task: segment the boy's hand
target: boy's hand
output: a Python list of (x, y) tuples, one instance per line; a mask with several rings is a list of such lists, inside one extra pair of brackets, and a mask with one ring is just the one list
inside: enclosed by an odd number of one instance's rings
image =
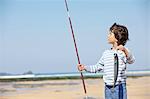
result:
[(78, 70), (81, 71), (85, 70), (85, 66), (82, 64), (78, 64), (77, 67), (78, 65)]
[(125, 48), (123, 45), (119, 45), (117, 48), (117, 50), (120, 50), (124, 52)]
[(124, 52), (127, 58), (129, 54), (129, 53), (127, 49), (122, 45), (119, 45), (117, 48), (117, 50), (120, 50)]

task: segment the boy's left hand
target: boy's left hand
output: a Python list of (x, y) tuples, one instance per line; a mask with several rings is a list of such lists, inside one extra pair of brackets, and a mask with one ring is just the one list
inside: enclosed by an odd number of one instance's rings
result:
[(117, 48), (117, 50), (120, 50), (124, 52), (127, 58), (129, 54), (129, 53), (127, 49), (122, 45), (119, 45)]
[(125, 51), (125, 47), (123, 45), (119, 45), (118, 47), (117, 45), (117, 50), (120, 50), (124, 52)]

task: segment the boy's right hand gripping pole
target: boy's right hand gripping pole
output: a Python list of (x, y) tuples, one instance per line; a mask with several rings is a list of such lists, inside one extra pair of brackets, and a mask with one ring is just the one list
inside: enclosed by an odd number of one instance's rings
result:
[[(80, 60), (77, 47), (76, 43), (73, 29), (71, 19), (69, 14), (69, 10), (67, 2), (67, 0), (65, 0), (66, 10), (67, 8), (68, 17), (70, 25), (71, 30), (74, 43), (75, 48), (78, 61), (78, 64), (80, 64)], [(85, 94), (87, 93), (85, 85), (84, 78), (82, 72), (81, 73), (81, 77), (82, 81)]]

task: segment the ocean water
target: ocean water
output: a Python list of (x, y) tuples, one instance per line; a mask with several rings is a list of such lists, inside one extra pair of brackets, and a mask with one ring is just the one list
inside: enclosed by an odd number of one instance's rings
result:
[[(7, 75), (0, 76), (0, 79), (4, 79), (17, 78), (45, 78), (43, 77), (57, 78), (57, 77), (60, 78), (67, 77), (65, 78), (70, 77), (80, 77), (81, 76), (80, 72), (71, 72), (69, 73), (43, 73), (37, 74), (39, 73), (35, 74), (23, 74), (25, 75), (21, 74), (17, 74)], [(127, 71), (127, 76), (150, 76), (150, 70), (145, 70), (143, 71)], [(84, 77), (102, 77), (103, 73), (102, 72), (98, 73), (89, 73), (83, 72)]]

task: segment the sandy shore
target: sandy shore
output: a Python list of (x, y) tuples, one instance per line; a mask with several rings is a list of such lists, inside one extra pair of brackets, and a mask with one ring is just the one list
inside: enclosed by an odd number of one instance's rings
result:
[[(84, 99), (86, 95), (87, 96), (91, 98), (88, 99), (104, 99), (104, 87), (103, 80), (101, 79), (86, 79), (85, 81), (87, 89), (87, 93), (85, 96), (83, 89), (81, 80), (80, 79), (78, 80), (55, 80), (37, 81), (33, 81), (15, 82), (0, 82), (0, 99), (64, 99)], [(150, 76), (146, 76), (148, 77), (142, 77), (128, 78), (127, 83), (127, 85), (128, 99), (150, 99)]]

